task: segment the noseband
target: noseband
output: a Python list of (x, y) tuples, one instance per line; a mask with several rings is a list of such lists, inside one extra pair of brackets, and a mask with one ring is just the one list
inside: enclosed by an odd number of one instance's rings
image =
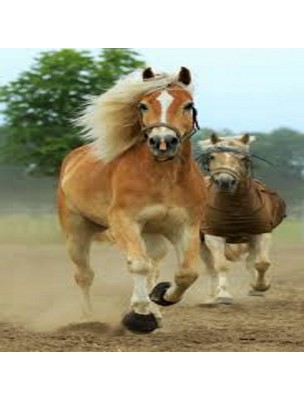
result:
[[(215, 147), (207, 149), (197, 157), (196, 156), (196, 160), (203, 170), (211, 175), (209, 167), (210, 159), (212, 153), (232, 153), (238, 155), (245, 156), (246, 168), (247, 176), (250, 176), (252, 171), (252, 162), (250, 156), (248, 152), (233, 148), (221, 146), (217, 147), (213, 146)], [(221, 173), (221, 172), (230, 174), (235, 178), (240, 179), (236, 172), (228, 168), (217, 168), (216, 170), (212, 171), (212, 175), (216, 173)]]
[(142, 121), (142, 119), (140, 119), (142, 126), (141, 130), (144, 134), (144, 137), (147, 139), (150, 133), (154, 128), (163, 127), (164, 127), (175, 132), (175, 133), (180, 144), (186, 140), (191, 138), (200, 128), (197, 119), (197, 109), (194, 107), (192, 108), (193, 112), (193, 125), (190, 131), (183, 135), (181, 131), (175, 126), (167, 123), (157, 123), (146, 126), (143, 126)]

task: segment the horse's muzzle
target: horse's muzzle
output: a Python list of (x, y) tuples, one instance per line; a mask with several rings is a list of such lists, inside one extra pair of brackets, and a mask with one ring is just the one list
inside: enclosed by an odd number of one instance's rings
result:
[(237, 181), (236, 177), (226, 173), (221, 173), (213, 176), (212, 175), (212, 180), (216, 187), (221, 190), (233, 191), (236, 189), (238, 181)]
[(153, 134), (149, 135), (148, 140), (148, 145), (154, 157), (158, 160), (167, 159), (171, 159), (175, 157), (179, 148), (180, 142), (177, 136), (173, 133), (168, 133), (164, 134)]

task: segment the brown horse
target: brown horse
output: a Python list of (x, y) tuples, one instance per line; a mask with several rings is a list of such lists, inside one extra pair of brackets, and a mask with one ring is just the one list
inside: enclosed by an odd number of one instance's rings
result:
[[(61, 225), (65, 235), (69, 255), (76, 267), (75, 280), (82, 290), (85, 315), (91, 314), (90, 289), (94, 275), (89, 262), (89, 253), (92, 240), (106, 237), (116, 243), (124, 254), (134, 281), (131, 310), (123, 319), (123, 323), (129, 330), (137, 332), (151, 332), (159, 326), (160, 313), (150, 297), (158, 304), (169, 305), (179, 301), (187, 289), (198, 277), (195, 263), (199, 255), (199, 237), (200, 221), (205, 201), (204, 184), (200, 170), (191, 157), (190, 137), (195, 133), (197, 124), (191, 89), (191, 75), (189, 70), (183, 67), (177, 76), (163, 74), (155, 75), (150, 68), (145, 69), (141, 78), (128, 77), (120, 81), (110, 90), (92, 101), (78, 120), (93, 142), (71, 152), (64, 160), (61, 171), (58, 194), (58, 206)], [(157, 272), (154, 267), (163, 254), (164, 236), (174, 245), (179, 259), (179, 269), (175, 276), (175, 285), (160, 284), (150, 293), (155, 283)]]
[(249, 149), (250, 136), (246, 134), (239, 139), (227, 138), (220, 138), (214, 133), (209, 140), (200, 142), (202, 153), (200, 159), (203, 169), (208, 171), (209, 177), (205, 178), (207, 199), (201, 229), (203, 241), (201, 248), (201, 256), (211, 277), (210, 298), (211, 302), (230, 304), (233, 299), (228, 289), (227, 273), (229, 266), (229, 261), (238, 261), (243, 254), (246, 258), (247, 269), (253, 274), (252, 290), (250, 294), (257, 295), (269, 289), (270, 285), (265, 278), (265, 274), (271, 264), (269, 253), (271, 242), (271, 233), (275, 227), (279, 225), (285, 216), (285, 203), (275, 192), (270, 190), (260, 182), (251, 177), (251, 163)]

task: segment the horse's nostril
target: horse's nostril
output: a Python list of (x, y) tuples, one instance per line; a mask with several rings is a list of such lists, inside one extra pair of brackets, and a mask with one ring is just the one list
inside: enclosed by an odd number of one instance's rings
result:
[(171, 139), (171, 143), (169, 144), (173, 145), (177, 145), (178, 143), (178, 139), (176, 137), (172, 137)]
[(171, 147), (172, 146), (176, 146), (178, 144), (178, 140), (175, 136), (171, 135), (167, 135), (165, 138), (165, 141), (167, 145)]
[(157, 142), (152, 136), (150, 139), (149, 137), (149, 143), (151, 146), (155, 146)]

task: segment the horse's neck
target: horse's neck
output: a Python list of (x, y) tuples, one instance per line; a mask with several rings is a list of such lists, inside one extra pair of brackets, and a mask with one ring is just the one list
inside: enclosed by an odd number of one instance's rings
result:
[(259, 201), (258, 194), (254, 189), (253, 180), (250, 178), (243, 180), (239, 182), (238, 186), (235, 192), (232, 193), (224, 191), (219, 190), (215, 188), (211, 185), (209, 189), (210, 190), (210, 194), (209, 198), (215, 208), (220, 209), (228, 212), (241, 210), (244, 212), (249, 212), (255, 209)]

